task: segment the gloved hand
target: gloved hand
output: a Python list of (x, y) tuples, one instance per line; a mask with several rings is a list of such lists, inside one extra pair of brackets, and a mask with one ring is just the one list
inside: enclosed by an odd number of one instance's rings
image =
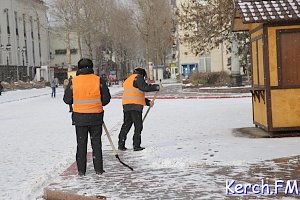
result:
[(158, 84), (154, 85), (156, 86), (156, 91), (159, 91), (160, 89), (160, 85), (156, 85)]
[(150, 102), (150, 107), (153, 107), (154, 105), (154, 101), (152, 99)]

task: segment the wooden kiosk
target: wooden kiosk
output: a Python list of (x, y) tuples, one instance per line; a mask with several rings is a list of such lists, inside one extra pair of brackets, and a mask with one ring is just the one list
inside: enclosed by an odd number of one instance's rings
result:
[(238, 0), (236, 3), (232, 29), (236, 32), (241, 31), (249, 31), (251, 40), (252, 87), (251, 89), (252, 97), (253, 121), (256, 126), (261, 128), (268, 132), (279, 133), (285, 131), (289, 131), (300, 130), (300, 0), (265, 1), (265, 0), (256, 1), (250, 0)]

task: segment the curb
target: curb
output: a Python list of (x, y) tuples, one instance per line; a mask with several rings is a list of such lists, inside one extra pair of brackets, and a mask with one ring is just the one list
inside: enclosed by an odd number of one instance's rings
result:
[[(51, 186), (53, 184), (55, 185), (57, 183), (51, 183), (48, 187), (44, 188), (44, 192), (43, 199), (48, 200), (107, 200), (107, 198), (106, 197), (101, 195), (91, 196), (86, 196), (82, 195), (74, 194), (74, 191), (63, 191), (55, 189), (50, 189), (49, 186)], [(77, 175), (77, 166), (76, 161), (73, 163), (61, 174), (59, 175), (65, 179), (69, 179), (71, 175), (72, 176)], [(92, 160), (92, 152), (88, 152), (87, 155), (87, 161)]]
[(104, 196), (85, 196), (74, 194), (68, 192), (64, 192), (55, 190), (51, 190), (46, 188), (45, 190), (44, 188), (44, 197), (42, 197), (46, 200), (106, 200), (108, 199)]
[(292, 137), (300, 137), (300, 132), (298, 131), (271, 131), (269, 132), (259, 127), (244, 127), (242, 128), (236, 128), (232, 130), (232, 132), (235, 136), (239, 137), (258, 138), (275, 138)]
[(256, 127), (245, 127), (241, 128), (236, 128), (232, 130), (232, 132), (235, 136), (239, 137), (256, 138), (270, 138), (270, 134), (264, 130), (260, 128)]
[[(183, 97), (177, 96), (164, 96), (156, 97), (156, 99), (217, 99), (238, 98), (248, 98), (253, 96), (250, 95), (242, 95), (238, 96), (181, 96)], [(113, 99), (122, 99), (122, 96), (115, 96), (113, 97), (111, 98)], [(148, 98), (153, 98), (153, 96), (145, 96)]]

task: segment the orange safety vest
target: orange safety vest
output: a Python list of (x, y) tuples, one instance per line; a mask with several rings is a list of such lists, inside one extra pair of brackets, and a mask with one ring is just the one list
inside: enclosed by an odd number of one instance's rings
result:
[(103, 112), (103, 108), (101, 100), (100, 83), (100, 79), (101, 78), (96, 75), (92, 74), (87, 74), (89, 75), (81, 75), (77, 76), (72, 80), (73, 96), (73, 111), (77, 113), (101, 113)]
[(146, 105), (145, 100), (145, 96), (144, 92), (133, 86), (134, 79), (138, 76), (137, 74), (133, 74), (127, 78), (123, 84), (124, 91), (123, 93), (122, 102), (123, 106), (125, 104), (131, 104)]

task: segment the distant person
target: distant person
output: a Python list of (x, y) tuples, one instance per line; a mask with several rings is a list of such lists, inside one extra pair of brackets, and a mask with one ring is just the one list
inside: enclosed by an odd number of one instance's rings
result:
[(50, 83), (51, 89), (52, 89), (51, 98), (55, 98), (56, 96), (56, 83), (54, 79), (52, 79)]
[(2, 94), (3, 88), (2, 81), (0, 81), (0, 97)]
[(69, 79), (67, 77), (65, 80), (64, 78), (63, 87), (65, 91), (69, 82)]
[(145, 105), (149, 106), (153, 106), (153, 102), (146, 98), (145, 97), (145, 92), (159, 91), (160, 87), (159, 85), (155, 84), (152, 85), (145, 82), (145, 78), (147, 75), (145, 70), (141, 68), (136, 68), (133, 73), (124, 81), (123, 85), (124, 91), (122, 99), (124, 119), (119, 135), (118, 148), (119, 150), (124, 151), (128, 149), (125, 146), (127, 135), (133, 123), (134, 124), (133, 147), (133, 151), (140, 151), (146, 148), (141, 147), (141, 134), (143, 127), (142, 114), (143, 108)]
[[(67, 77), (64, 81), (63, 85), (64, 89), (64, 91), (65, 91), (70, 81), (72, 81), (72, 78), (74, 77), (70, 76), (68, 80)], [(73, 112), (72, 104), (69, 104), (69, 112)]]
[(57, 77), (53, 80), (55, 80), (56, 87), (58, 87), (59, 83), (59, 79)]
[(101, 75), (101, 79), (107, 83), (108, 83), (106, 74), (104, 73), (102, 74)]
[(95, 172), (99, 175), (105, 172), (103, 168), (102, 147), (101, 137), (102, 133), (103, 116), (104, 114), (103, 106), (107, 105), (110, 101), (111, 97), (109, 90), (104, 80), (98, 76), (94, 74), (93, 67), (93, 62), (89, 59), (83, 58), (78, 61), (78, 67), (77, 76), (70, 81), (65, 91), (63, 100), (67, 104), (73, 104), (72, 123), (75, 125), (77, 141), (77, 149), (76, 158), (78, 173), (79, 176), (84, 176), (86, 172), (87, 159), (86, 161), (87, 152), (88, 132), (90, 135), (91, 143), (93, 151), (93, 163)]

